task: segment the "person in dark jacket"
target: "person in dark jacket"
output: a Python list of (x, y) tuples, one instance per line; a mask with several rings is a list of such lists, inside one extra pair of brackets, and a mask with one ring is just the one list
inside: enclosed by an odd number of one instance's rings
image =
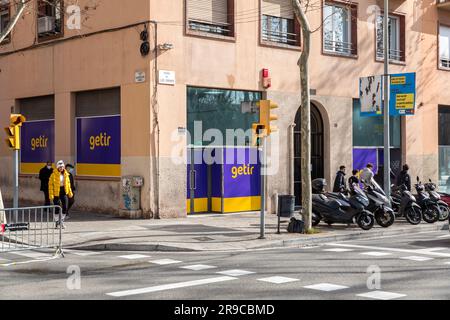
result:
[(352, 184), (357, 184), (355, 185), (359, 186), (360, 181), (358, 177), (358, 175), (357, 177), (359, 171), (355, 169), (352, 171), (352, 175), (349, 179), (348, 182), (350, 187), (354, 185)]
[(74, 166), (70, 164), (66, 164), (66, 170), (69, 174), (70, 183), (72, 192), (73, 193), (73, 197), (68, 199), (68, 208), (66, 217), (66, 221), (69, 214), (70, 210), (73, 205), (74, 205), (75, 199), (75, 193), (76, 189), (74, 177)]
[(44, 196), (45, 206), (50, 206), (49, 187), (49, 179), (51, 175), (53, 172), (52, 162), (51, 161), (47, 161), (46, 166), (41, 169), (39, 173), (39, 179), (41, 183), (40, 187), (40, 191), (44, 192)]
[(408, 172), (409, 168), (409, 167), (406, 163), (403, 167), (403, 170), (402, 170), (397, 178), (397, 186), (405, 185), (408, 191), (411, 191), (411, 178)]
[(345, 166), (341, 166), (339, 171), (336, 174), (335, 182), (334, 183), (333, 192), (342, 192), (346, 191), (347, 187), (346, 185), (345, 174), (346, 167)]

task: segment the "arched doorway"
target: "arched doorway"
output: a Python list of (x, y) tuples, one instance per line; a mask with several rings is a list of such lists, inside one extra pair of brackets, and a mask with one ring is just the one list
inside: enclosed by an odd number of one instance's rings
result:
[[(312, 172), (312, 179), (320, 178), (324, 178), (324, 126), (322, 117), (317, 107), (313, 104), (311, 104), (311, 144), (312, 142), (311, 150)], [(301, 205), (301, 193), (302, 189), (301, 180), (301, 108), (300, 106), (295, 118), (294, 141), (294, 189), (296, 201), (296, 205)]]

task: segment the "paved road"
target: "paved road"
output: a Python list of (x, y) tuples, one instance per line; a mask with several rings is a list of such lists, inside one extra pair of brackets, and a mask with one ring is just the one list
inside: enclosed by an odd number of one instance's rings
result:
[[(65, 259), (53, 259), (50, 252), (26, 252), (19, 254), (0, 254), (0, 299), (256, 299), (260, 300), (279, 299), (450, 299), (450, 236), (447, 230), (431, 233), (324, 244), (316, 247), (275, 249), (244, 252), (204, 253), (113, 252), (66, 251)], [(377, 288), (378, 278), (381, 286)], [(78, 282), (78, 270), (81, 275)]]

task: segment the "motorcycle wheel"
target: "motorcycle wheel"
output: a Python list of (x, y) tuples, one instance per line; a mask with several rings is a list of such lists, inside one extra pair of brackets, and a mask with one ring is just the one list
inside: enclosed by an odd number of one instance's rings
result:
[(439, 221), (447, 221), (449, 218), (450, 211), (449, 207), (444, 205), (440, 205), (441, 214), (439, 218)]
[(420, 209), (413, 207), (409, 207), (411, 208), (407, 208), (405, 212), (405, 217), (408, 222), (413, 225), (417, 225), (421, 223), (422, 219), (422, 213)]
[(372, 229), (373, 225), (374, 227), (375, 220), (373, 216), (367, 212), (363, 212), (357, 216), (356, 221), (357, 225), (362, 229), (367, 231), (368, 230)]
[(312, 226), (317, 226), (320, 222), (322, 218), (321, 218), (320, 214), (316, 213), (317, 212), (312, 212)]
[(381, 209), (380, 209), (375, 213), (375, 217), (377, 224), (384, 228), (387, 228), (393, 225), (395, 221), (395, 215), (393, 212), (389, 211), (385, 211)]
[(423, 213), (423, 219), (428, 223), (434, 223), (438, 221), (439, 221), (440, 212), (438, 206), (436, 205), (432, 205), (428, 207), (427, 207)]

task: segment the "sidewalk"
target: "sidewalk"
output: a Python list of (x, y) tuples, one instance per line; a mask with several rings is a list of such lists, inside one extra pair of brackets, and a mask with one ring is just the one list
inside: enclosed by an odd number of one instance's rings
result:
[(190, 216), (186, 219), (170, 220), (124, 220), (110, 216), (92, 213), (73, 212), (70, 220), (66, 222), (67, 229), (63, 231), (63, 248), (94, 250), (149, 251), (237, 251), (262, 248), (270, 248), (288, 246), (307, 246), (327, 242), (395, 235), (409, 233), (427, 232), (448, 229), (448, 223), (441, 222), (434, 224), (423, 223), (417, 226), (413, 226), (400, 219), (392, 227), (385, 229), (376, 225), (371, 231), (364, 231), (355, 226), (334, 225), (330, 227), (322, 224), (317, 228), (320, 232), (312, 235), (294, 234), (287, 233), (286, 228), (288, 219), (282, 219), (281, 234), (276, 234), (277, 228), (277, 217), (270, 214), (266, 215), (266, 239), (259, 239), (259, 213), (249, 213), (222, 215), (216, 214)]

